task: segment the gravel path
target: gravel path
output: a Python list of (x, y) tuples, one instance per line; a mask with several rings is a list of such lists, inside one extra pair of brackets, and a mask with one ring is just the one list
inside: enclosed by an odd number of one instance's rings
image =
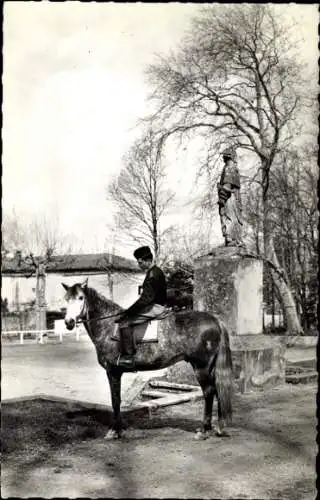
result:
[[(2, 399), (6, 399), (43, 394), (68, 398), (99, 404), (111, 405), (109, 386), (105, 372), (98, 363), (94, 347), (90, 340), (84, 337), (78, 342), (73, 339), (65, 337), (63, 343), (50, 343), (41, 345), (34, 343), (26, 344), (22, 346), (18, 344), (10, 345), (2, 344), (2, 380), (1, 385)], [(146, 380), (163, 374), (166, 370), (159, 370), (134, 374), (124, 374), (122, 378), (122, 400), (125, 405), (126, 392), (129, 394), (137, 377)], [(296, 362), (300, 360), (315, 359), (315, 348), (298, 348), (294, 347), (287, 350), (286, 359), (290, 362)]]

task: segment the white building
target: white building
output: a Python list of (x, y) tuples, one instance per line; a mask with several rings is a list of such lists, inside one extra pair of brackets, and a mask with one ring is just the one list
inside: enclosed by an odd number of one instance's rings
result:
[[(142, 284), (144, 275), (134, 261), (110, 254), (79, 254), (77, 255), (69, 255), (55, 256), (46, 267), (46, 302), (48, 311), (59, 311), (65, 306), (64, 297), (65, 292), (61, 285), (62, 281), (68, 285), (81, 282), (88, 276), (88, 284), (106, 297), (123, 307), (127, 307), (138, 298), (138, 286)], [(3, 259), (2, 266), (2, 277), (1, 294), (2, 300), (7, 299), (9, 310), (16, 310), (18, 302), (21, 309), (35, 299), (36, 279), (31, 266), (26, 264), (17, 253), (13, 259)]]

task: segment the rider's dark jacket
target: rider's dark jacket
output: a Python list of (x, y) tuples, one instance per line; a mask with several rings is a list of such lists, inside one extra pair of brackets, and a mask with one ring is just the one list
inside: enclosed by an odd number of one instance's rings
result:
[(142, 286), (142, 292), (138, 300), (127, 309), (123, 312), (125, 317), (133, 317), (140, 313), (140, 312), (145, 311), (147, 307), (156, 304), (165, 305), (167, 300), (166, 283), (165, 277), (163, 272), (158, 266), (154, 265), (148, 270)]

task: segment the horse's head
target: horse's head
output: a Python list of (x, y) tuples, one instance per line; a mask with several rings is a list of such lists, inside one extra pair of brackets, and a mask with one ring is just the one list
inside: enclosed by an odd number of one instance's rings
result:
[(80, 284), (78, 283), (71, 286), (62, 283), (62, 285), (66, 291), (65, 299), (67, 303), (67, 309), (65, 317), (65, 323), (68, 330), (72, 330), (74, 327), (77, 321), (85, 319), (87, 312), (87, 307), (86, 294), (88, 281), (88, 277), (84, 282)]

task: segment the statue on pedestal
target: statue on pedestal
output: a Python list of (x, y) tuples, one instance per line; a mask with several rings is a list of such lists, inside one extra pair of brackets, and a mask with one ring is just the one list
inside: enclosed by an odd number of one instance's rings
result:
[(225, 246), (236, 247), (243, 247), (244, 245), (241, 236), (243, 223), (241, 197), (240, 194), (240, 177), (236, 157), (236, 148), (232, 146), (225, 149), (222, 153), (224, 165), (220, 179), (220, 181), (217, 185), (218, 191), (218, 200), (221, 228), (225, 241)]

